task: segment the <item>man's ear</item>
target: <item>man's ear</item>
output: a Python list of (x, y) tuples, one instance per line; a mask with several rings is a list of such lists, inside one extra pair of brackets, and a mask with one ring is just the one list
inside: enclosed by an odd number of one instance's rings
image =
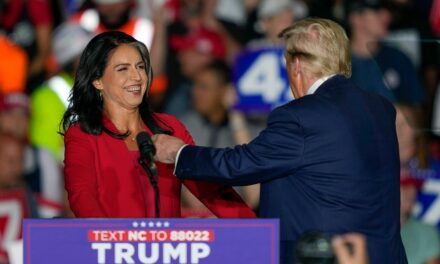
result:
[(294, 59), (294, 74), (297, 75), (301, 73), (301, 66), (302, 68), (301, 62), (301, 58), (300, 60), (299, 56), (296, 56)]
[(102, 90), (103, 88), (103, 87), (102, 83), (100, 79), (97, 79), (92, 82), (92, 83), (95, 88), (99, 90)]

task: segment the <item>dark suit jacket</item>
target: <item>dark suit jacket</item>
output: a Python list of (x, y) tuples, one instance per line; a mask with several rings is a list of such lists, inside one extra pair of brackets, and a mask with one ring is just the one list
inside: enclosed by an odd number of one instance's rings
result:
[[(191, 179), (206, 180), (236, 185), (246, 185), (262, 182), (260, 202), (260, 217), (269, 218), (279, 218), (281, 223), (280, 236), (282, 242), (295, 242), (306, 230), (318, 230), (331, 234), (350, 232), (359, 232), (367, 235), (370, 263), (407, 263), (400, 236), (399, 210), (400, 206), (399, 183), (399, 160), (395, 124), (395, 111), (393, 105), (379, 95), (368, 93), (355, 86), (343, 76), (337, 75), (324, 82), (315, 93), (290, 102), (273, 110), (269, 117), (267, 128), (256, 138), (248, 144), (232, 148), (222, 149), (188, 146), (183, 149), (177, 163), (176, 175), (182, 179)], [(291, 248), (281, 247), (282, 263), (292, 263)]]

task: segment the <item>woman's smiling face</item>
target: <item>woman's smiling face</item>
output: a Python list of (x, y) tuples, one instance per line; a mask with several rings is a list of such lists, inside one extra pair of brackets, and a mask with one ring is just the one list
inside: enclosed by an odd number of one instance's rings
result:
[(97, 89), (101, 91), (102, 95), (104, 109), (116, 107), (117, 108), (134, 109), (139, 106), (145, 93), (148, 79), (146, 69), (147, 66), (142, 59), (141, 54), (135, 46), (128, 44), (124, 44), (114, 49), (109, 55), (108, 62), (106, 66), (102, 77), (94, 81), (93, 84)]

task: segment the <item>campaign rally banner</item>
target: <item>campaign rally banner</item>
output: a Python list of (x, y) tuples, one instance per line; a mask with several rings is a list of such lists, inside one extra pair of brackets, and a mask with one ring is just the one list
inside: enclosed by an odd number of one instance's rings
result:
[(208, 263), (256, 263), (278, 263), (279, 219), (273, 219), (107, 219), (24, 219), (23, 224), (23, 230), (24, 264), (49, 264), (54, 263), (72, 264), (107, 263), (111, 264), (122, 263)]
[(238, 97), (238, 103), (235, 108), (248, 113), (251, 112), (268, 112), (274, 108), (293, 99), (287, 76), (285, 64), (284, 51), (284, 47), (272, 47), (255, 50), (245, 50), (236, 57), (233, 67), (233, 77)]
[(429, 159), (427, 168), (419, 168), (418, 165), (417, 160), (410, 161), (409, 165), (411, 177), (419, 180), (422, 183), (418, 186), (418, 192), (417, 199), (413, 208), (413, 215), (424, 222), (434, 225), (440, 230), (440, 161), (436, 159)]

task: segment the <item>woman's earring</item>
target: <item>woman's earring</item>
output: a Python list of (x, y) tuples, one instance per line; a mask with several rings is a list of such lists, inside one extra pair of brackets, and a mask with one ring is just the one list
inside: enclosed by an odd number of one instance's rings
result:
[(100, 100), (102, 101), (102, 92), (100, 89), (98, 92)]

